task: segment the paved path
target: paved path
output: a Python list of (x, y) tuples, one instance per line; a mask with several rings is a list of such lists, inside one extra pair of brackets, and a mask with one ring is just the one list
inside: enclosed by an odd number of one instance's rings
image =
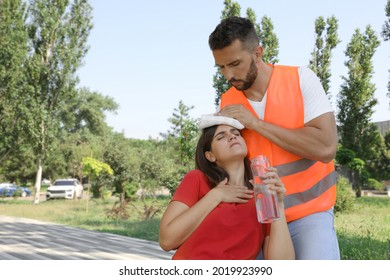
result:
[(166, 259), (171, 259), (172, 254), (164, 252), (156, 242), (149, 241), (112, 234), (93, 231), (65, 226), (57, 224), (38, 221), (29, 219), (4, 216), (0, 216), (0, 260), (140, 260), (153, 259), (157, 260)]

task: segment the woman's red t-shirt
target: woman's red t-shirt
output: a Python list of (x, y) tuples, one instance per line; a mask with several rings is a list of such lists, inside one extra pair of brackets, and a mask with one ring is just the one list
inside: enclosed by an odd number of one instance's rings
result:
[[(182, 259), (201, 260), (214, 259), (221, 260), (234, 259), (238, 260), (251, 259), (255, 259), (259, 252), (263, 244), (264, 236), (269, 234), (269, 224), (260, 224), (257, 219), (254, 199), (252, 198), (246, 203), (241, 204), (237, 203), (220, 203), (216, 208), (212, 210), (188, 239), (176, 250), (173, 259)], [(172, 201), (179, 201), (191, 207), (204, 196), (210, 189), (206, 176), (200, 170), (194, 170), (186, 174), (173, 196)]]

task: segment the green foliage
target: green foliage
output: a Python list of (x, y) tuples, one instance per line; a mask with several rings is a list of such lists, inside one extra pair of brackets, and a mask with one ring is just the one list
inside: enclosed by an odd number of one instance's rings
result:
[(99, 198), (104, 199), (111, 195), (113, 191), (113, 180), (112, 176), (103, 173), (90, 182), (89, 183), (91, 187), (92, 194), (94, 198)]
[(26, 24), (26, 17), (27, 9), (25, 1), (19, 0), (2, 0), (0, 3), (0, 136), (0, 161), (2, 165), (5, 158), (12, 158), (12, 151), (26, 141), (23, 129), (23, 124), (26, 111), (28, 111), (23, 95), (26, 87), (25, 80), (25, 70), (22, 66), (26, 61), (28, 50), (28, 36)]
[(194, 107), (194, 106), (186, 106), (182, 100), (180, 100), (177, 108), (174, 108), (172, 115), (168, 120), (171, 124), (171, 130), (170, 130), (166, 133), (161, 133), (161, 137), (162, 136), (166, 139), (171, 138), (169, 137), (177, 138), (179, 137), (181, 132), (184, 128), (185, 125), (187, 121), (191, 121), (191, 119), (189, 113)]
[(236, 16), (240, 16), (241, 11), (241, 7), (240, 6), (237, 2), (233, 2), (232, 0), (224, 0), (224, 8), (222, 12), (221, 17), (220, 19), (222, 20), (229, 17)]
[[(329, 95), (330, 83), (331, 72), (330, 71), (331, 57), (331, 53), (334, 48), (341, 42), (339, 38), (337, 33), (338, 25), (338, 19), (334, 16), (326, 19), (326, 24), (324, 18), (321, 16), (315, 20), (315, 32), (317, 36), (316, 39), (315, 47), (312, 53), (312, 58), (310, 61), (309, 66), (316, 74), (320, 79), (326, 93)], [(326, 27), (326, 35), (323, 34), (325, 29)]]
[(87, 88), (82, 88), (77, 90), (77, 93), (74, 98), (62, 106), (60, 114), (61, 126), (64, 130), (73, 133), (79, 131), (87, 131), (95, 135), (103, 135), (107, 130), (107, 125), (105, 121), (105, 112), (115, 112), (118, 108), (119, 105), (114, 101), (112, 97), (104, 96), (97, 92), (92, 91)]
[(336, 157), (336, 161), (340, 164), (343, 165), (347, 165), (354, 159), (356, 155), (355, 152), (349, 149), (343, 148), (341, 145), (341, 147), (337, 149)]
[(355, 158), (346, 165), (353, 171), (352, 174), (353, 189), (354, 188), (356, 192), (356, 196), (359, 197), (361, 196), (361, 190), (363, 183), (364, 185), (369, 176), (370, 175), (365, 172), (365, 162), (359, 158)]
[(228, 90), (231, 86), (228, 82), (224, 75), (217, 70), (217, 72), (213, 77), (213, 87), (214, 87), (216, 91), (216, 95), (214, 101), (215, 106), (218, 107), (220, 102), (220, 98), (222, 94)]
[(386, 149), (389, 150), (390, 150), (390, 128), (385, 134), (384, 138), (385, 144)]
[(388, 180), (390, 177), (390, 149), (389, 149), (384, 146), (380, 149), (378, 156), (370, 161), (369, 168), (368, 168), (373, 177), (378, 180)]
[(279, 61), (277, 57), (279, 53), (279, 42), (275, 32), (274, 34), (274, 27), (272, 22), (270, 18), (264, 15), (261, 20), (261, 24), (257, 23), (257, 17), (252, 8), (248, 8), (246, 12), (246, 16), (254, 25), (259, 38), (260, 45), (263, 47), (263, 54), (262, 58), (264, 62), (272, 64), (278, 63)]
[(377, 180), (388, 180), (390, 177), (390, 130), (386, 132), (383, 140), (383, 144), (380, 149), (379, 153), (376, 157), (371, 160), (370, 169), (370, 171)]
[[(368, 180), (371, 178), (371, 175), (369, 171), (368, 172), (366, 168), (364, 168), (360, 173), (360, 182), (363, 186), (367, 185)], [(366, 167), (366, 164), (363, 165)]]
[(389, 40), (390, 40), (390, 0), (388, 0), (385, 8), (385, 12), (387, 19), (384, 24), (382, 28), (382, 33), (381, 33), (383, 37), (386, 41)]
[(22, 106), (29, 109), (23, 111), (23, 120), (21, 124), (24, 134), (25, 144), (32, 147), (34, 156), (38, 163), (35, 184), (37, 190), (34, 203), (39, 203), (39, 193), (43, 162), (52, 149), (61, 126), (59, 117), (64, 104), (71, 101), (77, 94), (76, 87), (78, 80), (76, 72), (82, 64), (83, 59), (88, 49), (87, 44), (87, 39), (92, 26), (92, 9), (87, 0), (64, 1), (60, 0), (35, 0), (29, 2), (24, 24), (28, 33), (28, 43), (29, 49), (24, 59), (24, 63), (17, 64), (25, 74), (22, 81), (24, 86), (23, 91)]
[(261, 28), (259, 34), (258, 32), (261, 46), (263, 46), (263, 61), (267, 63), (274, 64), (278, 63), (279, 61), (278, 57), (279, 51), (279, 41), (277, 36), (275, 32), (274, 31), (274, 26), (270, 18), (266, 16), (263, 16), (261, 20)]
[(36, 163), (32, 148), (26, 145), (17, 145), (14, 149), (10, 151), (5, 159), (1, 161), (1, 171), (4, 175), (6, 179), (2, 181), (18, 181), (22, 183), (25, 183), (33, 181), (35, 176), (36, 170)]
[(178, 108), (175, 108), (171, 118), (168, 119), (172, 125), (171, 130), (164, 134), (162, 132), (161, 134), (165, 139), (167, 141), (171, 143), (178, 153), (176, 157), (179, 164), (185, 167), (187, 171), (193, 168), (193, 160), (194, 162), (196, 143), (199, 135), (198, 122), (194, 119), (190, 117), (189, 112), (191, 110), (195, 107), (191, 106), (187, 106), (180, 100)]
[(121, 134), (115, 134), (112, 138), (108, 145), (109, 148), (105, 150), (103, 157), (110, 165), (114, 171), (113, 183), (115, 188), (115, 193), (120, 195), (121, 208), (125, 208), (125, 199), (130, 197), (132, 197), (128, 195), (132, 192), (131, 184), (135, 179), (133, 178), (137, 175), (133, 173), (136, 169), (136, 165), (139, 163), (136, 159), (134, 162), (134, 156), (133, 152), (130, 148), (129, 141)]
[(75, 86), (77, 82), (76, 71), (81, 66), (82, 60), (88, 49), (86, 44), (89, 33), (92, 27), (91, 18), (92, 9), (86, 0), (76, 1), (69, 5), (69, 1), (55, 1), (55, 5), (48, 0), (35, 0), (30, 3), (29, 12), (29, 30), (30, 42), (33, 50), (26, 66), (28, 71), (27, 80), (29, 87), (29, 99), (30, 111), (27, 129), (31, 142), (37, 155), (43, 159), (49, 150), (59, 128), (60, 123), (58, 118), (64, 105), (73, 100), (76, 94)]
[(354, 195), (352, 190), (352, 186), (346, 178), (342, 176), (339, 176), (338, 179), (336, 186), (337, 190), (336, 195), (336, 202), (334, 208), (334, 210), (335, 214), (336, 214), (349, 211), (353, 209), (354, 201)]
[(369, 178), (367, 181), (367, 185), (368, 189), (381, 190), (385, 189), (384, 188), (384, 184), (372, 178)]
[(196, 146), (197, 141), (199, 137), (199, 133), (198, 124), (192, 120), (186, 120), (180, 133), (179, 138), (179, 145), (181, 153), (181, 161), (183, 165), (187, 168), (187, 171), (192, 169), (195, 156)]
[(384, 148), (384, 139), (377, 127), (374, 123), (368, 123), (362, 136), (360, 140), (361, 151), (359, 157), (365, 160), (366, 161), (371, 161), (375, 159), (380, 157), (381, 150)]
[(20, 197), (22, 194), (22, 189), (16, 189), (14, 193), (13, 192), (13, 197), (16, 198)]
[(348, 164), (348, 167), (353, 170), (360, 172), (362, 171), (365, 165), (365, 163), (362, 159), (356, 158), (352, 159)]
[(86, 176), (98, 177), (103, 173), (110, 175), (113, 175), (113, 171), (111, 167), (107, 164), (91, 157), (86, 157), (82, 159), (83, 171)]
[(339, 123), (338, 131), (341, 138), (341, 143), (343, 147), (355, 151), (357, 156), (365, 159), (363, 155), (364, 151), (370, 143), (365, 143), (362, 145), (361, 140), (364, 138), (369, 138), (369, 134), (372, 133), (372, 128), (369, 127), (370, 119), (373, 113), (373, 107), (378, 103), (374, 96), (375, 86), (371, 82), (373, 72), (372, 59), (377, 47), (379, 46), (379, 41), (375, 33), (371, 27), (367, 26), (365, 33), (361, 34), (359, 29), (356, 29), (351, 41), (347, 47), (346, 54), (349, 59), (344, 63), (348, 68), (348, 78), (343, 77), (344, 82), (342, 85), (338, 100), (338, 114), (337, 116)]
[(372, 140), (369, 141), (365, 138), (362, 139), (362, 143), (371, 141), (371, 144), (367, 144), (363, 154), (365, 157), (364, 162), (362, 159), (356, 158), (356, 153), (349, 149), (344, 148), (342, 145), (339, 145), (336, 155), (336, 162), (341, 165), (346, 166), (355, 171), (355, 175), (360, 184), (366, 185), (369, 178), (374, 178), (377, 180), (386, 180), (390, 175), (389, 169), (390, 167), (390, 151), (387, 149), (386, 144), (383, 138), (380, 134), (375, 125), (368, 126), (373, 129), (371, 134), (366, 135)]
[(111, 176), (115, 174), (112, 169), (109, 165), (94, 158), (90, 157), (86, 157), (82, 159), (83, 173), (87, 176), (93, 181), (88, 183), (92, 185), (92, 190), (94, 198), (99, 197), (105, 199), (111, 195)]

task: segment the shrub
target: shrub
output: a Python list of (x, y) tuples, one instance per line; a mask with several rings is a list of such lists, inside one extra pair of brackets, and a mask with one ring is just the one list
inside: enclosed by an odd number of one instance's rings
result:
[(348, 165), (355, 157), (356, 156), (355, 152), (349, 149), (344, 148), (340, 147), (337, 151), (336, 156), (336, 162), (342, 165)]
[(384, 184), (372, 178), (369, 178), (367, 181), (367, 187), (370, 189), (379, 190), (383, 190), (384, 188)]
[(354, 199), (354, 195), (352, 190), (352, 186), (348, 180), (348, 179), (342, 176), (339, 176), (338, 179), (336, 186), (337, 190), (336, 199), (336, 203), (334, 207), (334, 212), (337, 213), (337, 212), (341, 213), (345, 211), (351, 210), (353, 207)]
[(19, 188), (15, 190), (13, 194), (13, 197), (16, 198), (20, 197), (22, 194), (22, 189)]

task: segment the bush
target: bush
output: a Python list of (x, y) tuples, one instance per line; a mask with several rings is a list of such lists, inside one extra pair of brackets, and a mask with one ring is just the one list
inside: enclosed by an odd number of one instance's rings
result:
[(367, 185), (368, 189), (381, 190), (385, 189), (384, 188), (384, 184), (372, 178), (369, 178), (367, 181)]
[(348, 179), (342, 176), (339, 176), (338, 179), (336, 186), (337, 191), (336, 198), (336, 203), (334, 207), (334, 212), (337, 213), (337, 212), (342, 213), (342, 212), (351, 210), (353, 207), (354, 199), (354, 195), (352, 190), (352, 186), (348, 180)]
[(349, 149), (343, 148), (342, 147), (338, 149), (336, 155), (336, 162), (342, 165), (347, 165), (354, 159), (356, 155), (355, 152)]
[(19, 188), (15, 190), (13, 194), (13, 197), (16, 198), (21, 197), (22, 193), (22, 189)]

